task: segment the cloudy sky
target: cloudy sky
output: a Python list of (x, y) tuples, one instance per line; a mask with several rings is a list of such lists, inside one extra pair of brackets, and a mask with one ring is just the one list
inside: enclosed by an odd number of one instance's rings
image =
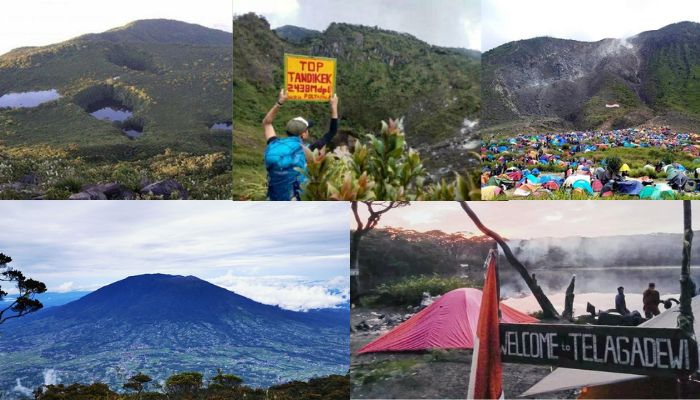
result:
[(348, 203), (289, 203), (285, 204), (230, 202), (40, 202), (0, 202), (0, 252), (14, 258), (10, 266), (21, 271), (28, 277), (44, 282), (51, 292), (91, 290), (130, 276), (149, 273), (158, 273), (196, 276), (260, 302), (294, 310), (334, 307), (347, 301), (349, 293), (349, 237), (347, 219), (350, 213)]
[(322, 0), (239, 0), (233, 2), (234, 14), (238, 15), (250, 12), (265, 16), (273, 28), (288, 25), (293, 25), (322, 31), (326, 29), (331, 22), (341, 22), (375, 26), (385, 29), (409, 33), (429, 44), (450, 47), (462, 47), (479, 50), (481, 46), (481, 27), (480, 22), (481, 0), (357, 0), (349, 2)]
[(87, 0), (3, 0), (0, 15), (0, 55), (18, 47), (29, 46), (42, 46), (57, 43), (88, 33), (97, 33), (121, 26), (136, 20), (158, 18), (173, 19), (231, 32), (232, 0), (200, 0), (196, 1), (174, 0), (121, 0), (117, 2), (103, 2)]
[(683, 0), (595, 0), (563, 2), (559, 0), (489, 0), (482, 3), (483, 38), (482, 45), (483, 51), (487, 51), (504, 43), (541, 36), (547, 36), (584, 41), (596, 41), (606, 38), (626, 38), (647, 30), (655, 30), (675, 22), (688, 21), (700, 22), (700, 2)]
[[(645, 201), (511, 201), (509, 202), (469, 202), (470, 206), (485, 226), (510, 239), (525, 239), (541, 237), (554, 237), (583, 236), (587, 237), (657, 233), (683, 233), (682, 201), (665, 201), (661, 202)], [(378, 227), (397, 227), (419, 231), (440, 230), (450, 233), (463, 231), (481, 234), (457, 202), (412, 202), (410, 206), (389, 211), (381, 219)], [(693, 202), (693, 225), (695, 230), (700, 230), (700, 201)], [(364, 205), (360, 204), (358, 208), (363, 211), (362, 215), (366, 222), (367, 211)], [(350, 224), (352, 230), (356, 227), (354, 217), (350, 213)]]

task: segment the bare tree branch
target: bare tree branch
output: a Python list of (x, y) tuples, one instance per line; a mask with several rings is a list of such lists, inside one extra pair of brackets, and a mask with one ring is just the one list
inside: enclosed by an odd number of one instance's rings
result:
[(529, 274), (526, 267), (514, 256), (511, 250), (505, 241), (500, 235), (484, 226), (478, 217), (468, 205), (466, 201), (459, 201), (460, 205), (481, 232), (495, 240), (499, 244), (503, 251), (506, 258), (509, 262), (520, 274), (530, 289), (542, 309), (544, 319), (558, 319), (560, 316), (550, 301), (536, 282)]

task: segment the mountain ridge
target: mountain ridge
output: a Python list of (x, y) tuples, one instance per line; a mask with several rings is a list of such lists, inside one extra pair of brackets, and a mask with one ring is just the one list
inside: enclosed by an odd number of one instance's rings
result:
[[(381, 121), (403, 116), (408, 146), (433, 156), (425, 158), (428, 168), (463, 171), (478, 164), (464, 147), (465, 142), (472, 140), (473, 129), (465, 128), (466, 121), (478, 120), (480, 112), (480, 64), (474, 57), (454, 50), (433, 46), (409, 34), (372, 27), (334, 22), (318, 36), (306, 37), (299, 42), (288, 40), (274, 32), (264, 17), (251, 13), (234, 18), (234, 90), (239, 101), (234, 103), (234, 118), (238, 123), (234, 130), (234, 167), (239, 173), (241, 183), (236, 179), (233, 196), (241, 195), (245, 188), (265, 174), (262, 156), (266, 144), (258, 126), (284, 84), (284, 53), (337, 58), (337, 90), (339, 101), (340, 127), (332, 147), (348, 144), (352, 148), (356, 138), (380, 130)], [(328, 128), (330, 112), (328, 105), (305, 102), (291, 102), (281, 109), (273, 124), (277, 132), (283, 132), (287, 120), (302, 115), (319, 122), (313, 136), (320, 136)]]
[[(692, 22), (681, 22), (621, 39), (608, 38), (593, 42), (541, 37), (510, 42), (485, 52), (482, 56), (483, 75), (482, 96), (487, 112), (484, 117), (484, 128), (505, 128), (531, 125), (533, 129), (616, 129), (643, 124), (655, 117), (668, 117), (669, 121), (680, 120), (685, 116), (697, 122), (683, 125), (700, 126), (700, 98), (695, 89), (700, 83), (700, 24)], [(615, 109), (605, 108), (605, 103), (617, 103), (621, 106)]]
[(142, 371), (157, 380), (171, 375), (173, 370), (213, 373), (218, 367), (242, 377), (253, 386), (265, 387), (278, 383), (334, 373), (347, 373), (347, 324), (350, 312), (295, 312), (259, 303), (195, 277), (158, 274), (147, 274), (126, 278), (99, 289), (73, 302), (2, 324), (0, 368), (5, 372), (0, 379), (0, 389), (10, 389), (19, 377), (27, 388), (41, 385), (44, 368), (54, 368), (64, 382), (100, 381), (117, 388), (119, 380), (113, 369), (118, 366), (126, 373)]

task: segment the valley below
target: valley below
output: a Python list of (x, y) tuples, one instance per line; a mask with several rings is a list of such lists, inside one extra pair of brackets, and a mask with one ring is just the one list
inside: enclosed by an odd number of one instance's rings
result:
[[(348, 309), (325, 309), (295, 312), (261, 304), (193, 277), (181, 277), (165, 275), (142, 275), (114, 283), (71, 303), (46, 309), (3, 325), (0, 341), (0, 388), (6, 399), (20, 398), (16, 387), (35, 389), (46, 382), (48, 372), (53, 382), (66, 384), (99, 382), (107, 384), (112, 390), (121, 391), (126, 380), (139, 371), (162, 383), (175, 372), (196, 371), (208, 378), (217, 374), (217, 369), (241, 377), (249, 387), (263, 388), (295, 380), (305, 381), (311, 378), (333, 374), (346, 375), (349, 367), (347, 323), (349, 318)], [(181, 299), (171, 298), (176, 292)]]

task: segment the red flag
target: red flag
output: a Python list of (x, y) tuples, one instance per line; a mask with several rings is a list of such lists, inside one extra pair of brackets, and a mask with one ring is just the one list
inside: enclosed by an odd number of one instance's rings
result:
[(467, 399), (496, 399), (503, 398), (503, 387), (501, 361), (501, 352), (499, 340), (499, 304), (496, 271), (496, 264), (498, 257), (498, 250), (491, 250), (489, 254), (488, 269), (484, 286), (472, 361), (468, 394)]

